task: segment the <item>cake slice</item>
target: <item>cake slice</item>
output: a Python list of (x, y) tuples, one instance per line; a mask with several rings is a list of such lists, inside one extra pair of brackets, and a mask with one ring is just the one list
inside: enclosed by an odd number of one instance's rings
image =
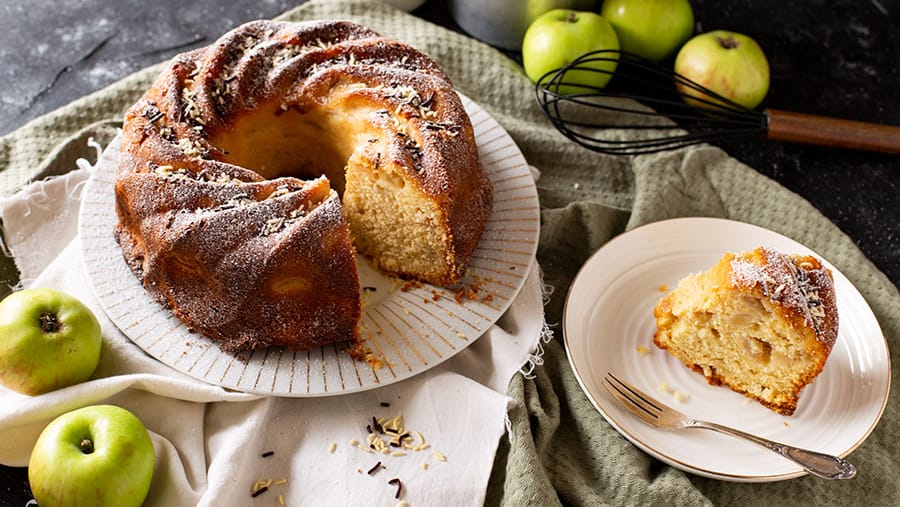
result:
[(687, 276), (657, 304), (654, 310), (657, 326), (653, 342), (693, 369), (703, 374), (710, 384), (726, 386), (783, 415), (792, 415), (796, 410), (799, 393), (821, 372), (837, 338), (838, 319), (832, 273), (813, 256), (787, 255), (762, 246), (753, 251), (739, 254), (726, 253), (709, 271)]

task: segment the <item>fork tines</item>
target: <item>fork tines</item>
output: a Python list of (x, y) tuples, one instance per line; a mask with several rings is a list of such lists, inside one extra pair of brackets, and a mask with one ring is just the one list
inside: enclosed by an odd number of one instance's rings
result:
[(621, 380), (612, 373), (608, 372), (604, 378), (605, 385), (608, 391), (621, 402), (632, 408), (632, 410), (637, 409), (643, 414), (650, 418), (655, 419), (659, 418), (664, 409), (658, 402), (648, 395), (640, 390)]

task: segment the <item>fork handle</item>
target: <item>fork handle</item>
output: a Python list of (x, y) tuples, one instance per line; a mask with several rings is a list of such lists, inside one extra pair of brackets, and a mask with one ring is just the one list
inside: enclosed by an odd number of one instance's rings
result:
[(771, 450), (796, 463), (815, 476), (827, 479), (851, 479), (858, 473), (856, 467), (842, 458), (810, 450), (799, 448), (773, 441), (732, 428), (714, 423), (704, 421), (692, 420), (687, 422), (685, 427), (707, 429), (745, 439)]

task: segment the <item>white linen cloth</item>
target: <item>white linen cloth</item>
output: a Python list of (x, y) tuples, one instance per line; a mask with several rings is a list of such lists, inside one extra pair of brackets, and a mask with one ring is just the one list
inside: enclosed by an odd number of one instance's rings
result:
[[(94, 311), (101, 323), (104, 343), (99, 367), (90, 381), (35, 397), (18, 394), (0, 385), (0, 464), (26, 467), (32, 447), (41, 431), (55, 416), (83, 406), (108, 403), (122, 406), (137, 415), (149, 430), (158, 457), (147, 506), (208, 505), (278, 505), (279, 494), (287, 505), (396, 505), (402, 500), (411, 505), (482, 505), (497, 445), (504, 432), (508, 404), (513, 401), (504, 394), (513, 375), (541, 361), (535, 352), (548, 335), (543, 318), (542, 286), (535, 262), (525, 285), (505, 315), (486, 334), (451, 359), (414, 378), (366, 392), (322, 398), (279, 398), (239, 393), (192, 379), (147, 355), (116, 328), (103, 311), (83, 270), (76, 225), (82, 190), (91, 170), (90, 164), (80, 160), (80, 168), (63, 176), (31, 184), (0, 203), (8, 253), (14, 255), (24, 287), (55, 287), (78, 297)], [(349, 444), (353, 440), (365, 442), (372, 416), (392, 418), (400, 413), (408, 430), (420, 432), (431, 448), (401, 456), (368, 453)], [(251, 489), (258, 480), (274, 480), (265, 493), (251, 499)], [(397, 487), (387, 482), (398, 477), (403, 485), (399, 500), (395, 498)], [(380, 460), (384, 467), (371, 475), (366, 473)]]

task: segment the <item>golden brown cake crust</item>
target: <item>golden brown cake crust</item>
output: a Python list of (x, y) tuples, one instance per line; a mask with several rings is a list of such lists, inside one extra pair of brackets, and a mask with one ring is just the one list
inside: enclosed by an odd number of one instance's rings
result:
[(838, 316), (832, 273), (814, 256), (786, 255), (769, 248), (761, 247), (739, 257), (727, 253), (730, 270), (729, 280), (736, 287), (752, 292), (759, 297), (766, 297), (782, 309), (782, 316), (796, 327), (812, 329), (817, 340), (825, 347), (826, 354), (830, 354), (838, 335)]
[(361, 304), (352, 241), (339, 199), (324, 178), (310, 182), (281, 173), (265, 174), (262, 168), (240, 166), (219, 139), (240, 138), (243, 133), (235, 129), (251, 111), (278, 116), (312, 111), (328, 102), (331, 111), (345, 109), (354, 123), (353, 111), (368, 111), (366, 127), (378, 134), (378, 152), (370, 155), (374, 165), (389, 164), (403, 170), (405, 181), (429, 197), (445, 235), (444, 266), (423, 280), (441, 285), (455, 282), (462, 274), (478, 242), (491, 209), (492, 190), (480, 164), (470, 121), (447, 76), (433, 60), (415, 49), (348, 21), (281, 22), (255, 21), (236, 28), (210, 46), (178, 55), (125, 117), (121, 153), (116, 177), (117, 237), (127, 262), (149, 293), (171, 309), (185, 324), (220, 342), (226, 351), (250, 350), (271, 344), (301, 349), (342, 340), (357, 340)]

